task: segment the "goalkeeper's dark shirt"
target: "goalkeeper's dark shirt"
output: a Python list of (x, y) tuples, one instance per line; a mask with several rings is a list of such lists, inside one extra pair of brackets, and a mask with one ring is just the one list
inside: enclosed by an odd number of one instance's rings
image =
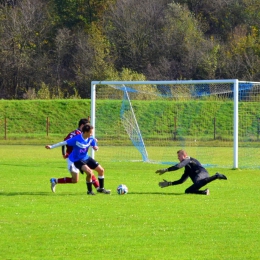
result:
[(181, 178), (172, 185), (182, 183), (187, 180), (188, 177), (190, 177), (194, 184), (201, 180), (207, 177), (209, 177), (209, 173), (207, 171), (201, 164), (199, 161), (191, 157), (186, 157), (184, 160), (177, 164), (168, 168), (168, 171), (174, 171), (179, 169), (185, 167), (184, 173), (183, 174)]

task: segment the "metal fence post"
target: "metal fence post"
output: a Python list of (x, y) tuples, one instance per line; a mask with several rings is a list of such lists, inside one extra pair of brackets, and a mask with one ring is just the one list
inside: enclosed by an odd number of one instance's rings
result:
[(4, 139), (7, 140), (7, 119), (5, 116), (4, 125), (4, 130), (5, 134), (4, 135)]
[(47, 117), (46, 124), (46, 128), (47, 138), (49, 134), (49, 117)]

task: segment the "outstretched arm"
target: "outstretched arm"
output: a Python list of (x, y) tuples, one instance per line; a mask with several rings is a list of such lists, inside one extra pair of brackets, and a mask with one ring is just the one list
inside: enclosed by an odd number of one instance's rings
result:
[(51, 149), (62, 146), (67, 144), (67, 141), (62, 141), (64, 142), (60, 142), (52, 145), (46, 145), (45, 148), (47, 149)]
[(187, 158), (185, 159), (179, 163), (175, 165), (168, 168), (162, 169), (157, 170), (156, 173), (160, 173), (158, 174), (161, 175), (165, 173), (166, 172), (171, 171), (175, 171), (186, 166), (190, 161), (190, 158)]
[(168, 171), (174, 171), (180, 169), (184, 167), (190, 162), (190, 158), (188, 157), (186, 158), (179, 163), (175, 165), (168, 168)]

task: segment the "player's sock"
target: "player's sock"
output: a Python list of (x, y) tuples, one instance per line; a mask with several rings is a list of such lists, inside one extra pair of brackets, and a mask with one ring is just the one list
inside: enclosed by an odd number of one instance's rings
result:
[(99, 184), (100, 189), (103, 189), (104, 187), (104, 176), (98, 176)]
[(92, 183), (95, 188), (99, 188), (99, 182), (95, 176), (93, 174), (92, 179)]
[(86, 182), (88, 192), (92, 192), (92, 182)]
[(61, 178), (57, 179), (56, 183), (63, 184), (68, 183), (72, 183), (72, 178), (70, 177), (63, 177), (65, 178)]

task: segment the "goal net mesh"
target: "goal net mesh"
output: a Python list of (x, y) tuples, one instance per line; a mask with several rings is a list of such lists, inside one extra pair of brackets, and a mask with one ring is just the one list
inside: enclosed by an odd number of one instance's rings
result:
[[(123, 84), (96, 85), (96, 117), (95, 121), (96, 137), (104, 152), (104, 159), (116, 161), (143, 161), (166, 164), (172, 164), (177, 163), (177, 150), (185, 149), (189, 155), (198, 159), (207, 167), (233, 167), (234, 100), (234, 85), (229, 83), (186, 84), (155, 84), (129, 85)], [(240, 82), (239, 87), (239, 168), (254, 168), (259, 167), (258, 159), (260, 155), (259, 149), (260, 143), (259, 137), (260, 131), (260, 83)]]

